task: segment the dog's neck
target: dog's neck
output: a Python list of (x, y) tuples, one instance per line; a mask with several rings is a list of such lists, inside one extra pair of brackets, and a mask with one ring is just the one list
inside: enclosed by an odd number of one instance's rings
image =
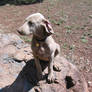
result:
[(44, 42), (45, 41), (47, 37), (43, 38), (39, 38), (35, 36), (32, 37), (38, 41)]

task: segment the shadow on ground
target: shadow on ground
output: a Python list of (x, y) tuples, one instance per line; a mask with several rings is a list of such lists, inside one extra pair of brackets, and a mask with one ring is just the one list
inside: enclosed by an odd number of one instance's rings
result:
[(27, 5), (31, 4), (40, 3), (44, 1), (42, 0), (0, 0), (0, 6), (7, 5), (5, 4), (16, 5)]
[[(30, 89), (31, 91), (36, 89), (32, 89), (33, 87), (37, 85), (38, 82), (36, 74), (37, 71), (36, 71), (34, 63), (34, 59), (32, 59), (26, 63), (26, 65), (19, 74), (15, 81), (10, 85), (5, 87), (0, 90), (0, 92), (29, 92)], [(43, 65), (44, 64), (40, 64), (42, 65), (44, 66), (42, 66), (43, 70), (47, 67), (47, 63), (43, 62), (46, 64)], [(44, 77), (45, 79), (47, 75), (45, 75)]]

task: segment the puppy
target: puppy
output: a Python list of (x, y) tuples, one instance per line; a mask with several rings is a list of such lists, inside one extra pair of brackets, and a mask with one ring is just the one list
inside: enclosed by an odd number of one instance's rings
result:
[(48, 69), (48, 80), (49, 82), (53, 82), (55, 79), (54, 75), (53, 74), (53, 68), (54, 58), (59, 54), (60, 50), (60, 46), (56, 43), (52, 37), (52, 35), (54, 32), (49, 21), (41, 14), (40, 13), (36, 13), (34, 14), (33, 14), (27, 17), (24, 24), (18, 29), (18, 32), (25, 35), (28, 35), (32, 33), (33, 35), (31, 49), (32, 47), (33, 54), (35, 61), (35, 63), (37, 71), (37, 74), (39, 81), (42, 77), (42, 69), (40, 64), (40, 60), (47, 61), (49, 62)]

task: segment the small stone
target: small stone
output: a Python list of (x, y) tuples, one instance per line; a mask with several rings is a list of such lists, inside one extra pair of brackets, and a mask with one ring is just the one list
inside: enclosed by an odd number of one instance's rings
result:
[(92, 18), (92, 15), (89, 15), (89, 18)]
[(92, 82), (90, 81), (88, 81), (88, 86), (91, 87), (92, 87)]
[(10, 4), (6, 4), (6, 6), (10, 6)]

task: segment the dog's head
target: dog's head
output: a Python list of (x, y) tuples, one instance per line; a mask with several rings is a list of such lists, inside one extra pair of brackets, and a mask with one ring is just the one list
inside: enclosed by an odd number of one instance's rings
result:
[(36, 36), (41, 37), (50, 35), (54, 33), (54, 32), (49, 21), (46, 19), (45, 18), (42, 14), (38, 13), (34, 13), (36, 14), (33, 14), (27, 17), (24, 23), (18, 30), (18, 32), (24, 35), (30, 35), (31, 33)]

